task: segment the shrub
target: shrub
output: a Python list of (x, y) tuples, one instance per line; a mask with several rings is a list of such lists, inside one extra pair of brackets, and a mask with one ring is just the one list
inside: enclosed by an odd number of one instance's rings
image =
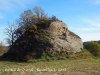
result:
[(82, 50), (83, 51), (74, 53), (72, 52), (67, 52), (67, 57), (65, 58), (70, 59), (93, 59), (93, 55), (87, 50), (86, 49), (82, 49)]
[(99, 57), (100, 57), (100, 43), (92, 41), (90, 43), (86, 45), (86, 49), (91, 52), (94, 56)]

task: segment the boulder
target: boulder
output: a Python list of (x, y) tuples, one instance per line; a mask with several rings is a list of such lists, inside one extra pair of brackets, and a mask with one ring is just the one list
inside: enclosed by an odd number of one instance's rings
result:
[(61, 56), (65, 56), (66, 58), (66, 53), (68, 52), (72, 52), (77, 53), (75, 52), (80, 52), (83, 47), (82, 41), (80, 37), (74, 33), (68, 30), (68, 28), (66, 24), (60, 21), (54, 21), (50, 23), (48, 27), (49, 28), (43, 29), (38, 29), (38, 27), (36, 27), (36, 25), (33, 26), (23, 34), (20, 38), (15, 41), (14, 46), (9, 49), (8, 52), (3, 55), (3, 58), (7, 58), (8, 60), (8, 58), (12, 60), (30, 60), (38, 58), (42, 58), (40, 57), (48, 55), (50, 56), (55, 55), (59, 55), (59, 52)]
[(61, 51), (74, 52), (79, 52), (82, 50), (80, 49), (84, 47), (83, 46), (82, 41), (80, 37), (74, 33), (68, 30), (68, 28), (66, 24), (62, 22), (58, 21), (53, 22), (51, 23), (49, 28), (48, 29), (49, 33), (50, 31), (50, 38), (49, 36), (50, 41), (53, 45), (53, 48), (50, 50), (56, 50), (60, 51), (63, 50)]

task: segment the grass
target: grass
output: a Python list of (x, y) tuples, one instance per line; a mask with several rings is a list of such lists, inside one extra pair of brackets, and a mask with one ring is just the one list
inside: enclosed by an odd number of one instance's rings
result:
[(50, 61), (41, 61), (37, 62), (39, 61), (24, 63), (26, 62), (14, 62), (4, 61), (0, 61), (0, 75), (100, 75), (100, 59), (90, 59), (86, 60), (66, 60)]
[(0, 61), (0, 75), (100, 75), (100, 59), (94, 59), (94, 56), (88, 51), (84, 49), (81, 50), (83, 51), (76, 53), (68, 53), (67, 58), (62, 60), (57, 60), (57, 57), (55, 56), (53, 56), (53, 58), (48, 57), (44, 58), (44, 57), (40, 59), (35, 60), (31, 60), (27, 62), (19, 62), (3, 61), (4, 60)]

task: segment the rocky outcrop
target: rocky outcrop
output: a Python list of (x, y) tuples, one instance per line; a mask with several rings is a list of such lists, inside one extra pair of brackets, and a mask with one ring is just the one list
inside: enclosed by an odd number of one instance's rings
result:
[(66, 57), (67, 53), (70, 52), (80, 52), (83, 47), (82, 41), (81, 38), (72, 32), (68, 30), (68, 28), (66, 24), (60, 21), (54, 21), (49, 24), (48, 28), (42, 29), (44, 28), (37, 28), (41, 26), (33, 25), (26, 31), (22, 34), (20, 38), (19, 38), (15, 41), (14, 46), (11, 47), (8, 51), (8, 52), (3, 55), (3, 58), (7, 58), (8, 60), (8, 58), (12, 60), (30, 60), (40, 58), (43, 56), (49, 56), (51, 57), (55, 55), (58, 56), (58, 55), (64, 57)]
[(74, 52), (79, 52), (82, 50), (80, 49), (84, 47), (83, 46), (81, 38), (77, 35), (70, 31), (68, 29), (67, 25), (62, 22), (58, 21), (53, 22), (51, 23), (49, 28), (48, 29), (49, 33), (50, 31), (50, 38), (49, 36), (50, 41), (53, 45), (53, 48), (50, 50), (56, 50), (60, 51), (63, 50), (61, 51)]

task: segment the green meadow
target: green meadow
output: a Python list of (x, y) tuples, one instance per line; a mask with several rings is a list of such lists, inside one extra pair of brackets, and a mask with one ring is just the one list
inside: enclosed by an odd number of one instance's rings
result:
[(71, 60), (67, 59), (69, 60), (63, 60), (47, 61), (38, 61), (36, 60), (28, 62), (16, 62), (4, 61), (0, 61), (0, 75), (100, 75), (100, 59), (92, 59), (82, 60), (84, 59), (78, 60), (73, 60), (69, 59)]

